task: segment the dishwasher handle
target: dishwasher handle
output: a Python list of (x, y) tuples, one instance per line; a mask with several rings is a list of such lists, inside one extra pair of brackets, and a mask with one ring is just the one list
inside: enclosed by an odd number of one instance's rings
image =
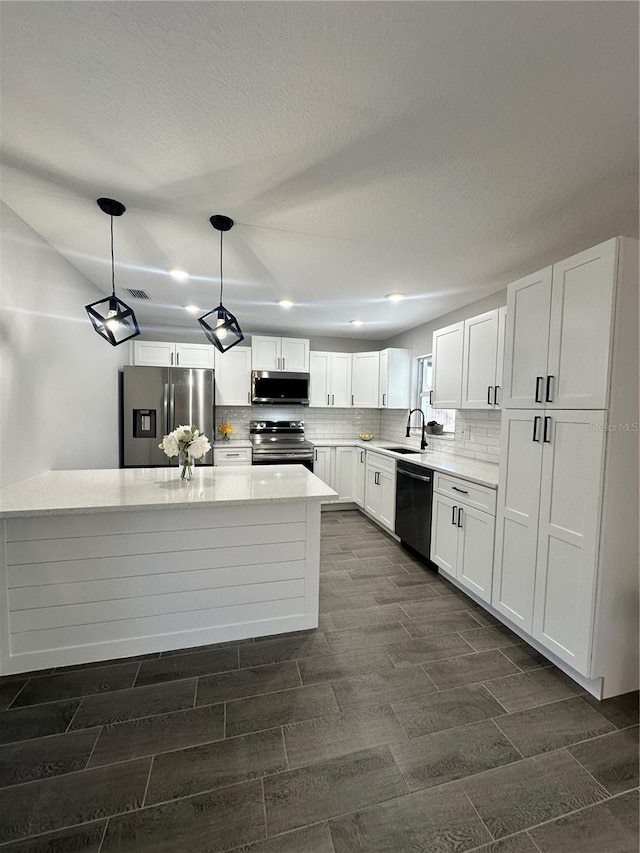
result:
[(403, 470), (398, 470), (397, 473), (398, 476), (405, 476), (414, 479), (426, 482), (431, 482), (431, 478), (429, 477), (419, 475)]

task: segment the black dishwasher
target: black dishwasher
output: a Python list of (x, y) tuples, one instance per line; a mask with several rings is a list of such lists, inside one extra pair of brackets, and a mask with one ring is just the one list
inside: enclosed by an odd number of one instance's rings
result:
[(433, 491), (433, 473), (431, 469), (403, 461), (398, 461), (397, 466), (396, 510), (395, 533), (408, 548), (430, 563), (431, 525), (431, 518)]

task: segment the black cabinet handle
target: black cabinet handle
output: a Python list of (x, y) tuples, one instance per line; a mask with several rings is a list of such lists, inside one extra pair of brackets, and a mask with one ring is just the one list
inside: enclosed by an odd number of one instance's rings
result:
[(496, 385), (494, 387), (494, 405), (498, 405), (498, 391), (500, 390), (500, 386)]
[(492, 405), (491, 396), (492, 385), (491, 387), (489, 384), (488, 388), (487, 399), (487, 403), (488, 405)]
[(543, 443), (550, 443), (549, 430), (552, 418), (549, 416), (545, 416), (544, 421), (543, 439)]
[(535, 416), (533, 420), (533, 432), (532, 441), (539, 442), (538, 432), (538, 428), (540, 420), (541, 420), (541, 416)]
[(535, 400), (536, 403), (542, 403), (541, 390), (541, 384), (545, 381), (543, 376), (536, 377)]
[(330, 404), (330, 396), (331, 395), (327, 394), (327, 406), (331, 405)]
[(546, 380), (546, 387), (545, 402), (553, 402), (551, 395), (551, 387), (552, 381), (555, 377), (552, 375), (547, 375)]
[(316, 448), (314, 451), (314, 461), (317, 461), (318, 459), (318, 452)]
[(386, 405), (386, 394), (383, 393), (382, 400), (382, 406), (385, 407)]
[(364, 464), (364, 451), (361, 451), (360, 456), (360, 463), (363, 464)]
[(351, 398), (351, 404), (353, 407), (354, 403), (354, 396), (352, 393)]
[(457, 526), (458, 528), (462, 528), (463, 509), (461, 506), (458, 510), (458, 521)]
[(334, 405), (334, 396), (336, 396), (332, 394), (331, 397), (331, 405)]
[(454, 505), (452, 508), (452, 525), (456, 526), (456, 511), (457, 507)]
[(454, 485), (454, 487), (453, 485), (451, 489), (464, 494), (468, 494), (468, 491), (460, 488)]
[(430, 390), (429, 393), (429, 404), (431, 407), (432, 403), (432, 400), (433, 390)]

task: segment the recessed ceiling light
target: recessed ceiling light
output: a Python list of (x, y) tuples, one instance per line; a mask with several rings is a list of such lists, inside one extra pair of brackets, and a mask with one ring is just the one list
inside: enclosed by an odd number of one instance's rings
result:
[(183, 282), (189, 279), (189, 274), (182, 270), (178, 269), (174, 269), (169, 271), (169, 275), (176, 281)]
[(185, 305), (185, 310), (193, 314), (197, 313), (201, 310), (198, 306), (194, 305), (187, 305), (186, 307)]
[(358, 326), (359, 326), (363, 325), (364, 321), (360, 319), (353, 319), (349, 321), (351, 325)]
[(278, 300), (278, 305), (284, 308), (289, 308), (293, 306), (293, 304), (292, 300), (285, 298)]
[(385, 298), (391, 302), (397, 302), (401, 301), (406, 298), (406, 294), (399, 292), (389, 293)]

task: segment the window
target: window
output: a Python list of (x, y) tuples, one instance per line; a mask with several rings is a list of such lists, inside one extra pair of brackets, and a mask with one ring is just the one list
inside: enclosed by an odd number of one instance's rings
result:
[(417, 392), (416, 407), (420, 408), (424, 413), (426, 422), (433, 420), (444, 425), (444, 433), (455, 433), (455, 410), (451, 409), (434, 409), (429, 404), (430, 392), (432, 389), (432, 356), (431, 354), (418, 358), (417, 371)]

